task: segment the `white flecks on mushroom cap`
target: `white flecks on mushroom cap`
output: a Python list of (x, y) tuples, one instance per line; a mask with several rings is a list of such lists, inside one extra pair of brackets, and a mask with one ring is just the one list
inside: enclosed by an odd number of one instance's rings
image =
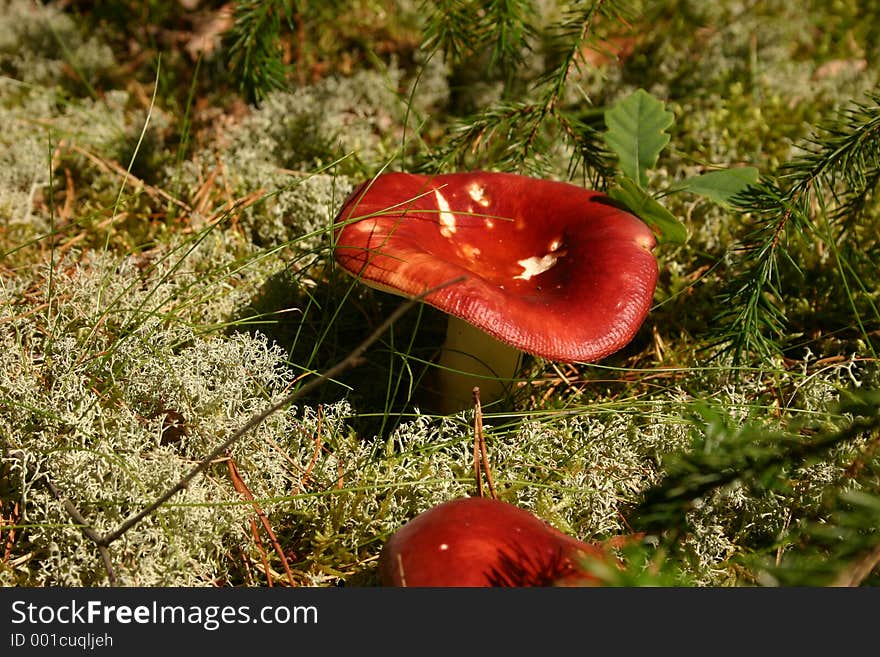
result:
[(439, 211), (439, 217), (440, 231), (443, 236), (449, 238), (456, 232), (456, 218), (450, 207), (448, 202), (445, 197), (441, 194), (439, 190), (434, 190), (434, 192)]
[(351, 226), (352, 229), (362, 233), (370, 233), (374, 231), (376, 227), (375, 222), (371, 221), (362, 220), (355, 223)]
[(548, 245), (548, 253), (542, 256), (533, 256), (516, 262), (523, 269), (522, 273), (513, 277), (516, 279), (527, 281), (536, 276), (544, 273), (554, 267), (557, 263), (559, 258), (567, 255), (567, 251), (562, 249), (563, 243), (561, 236), (551, 240)]
[(485, 186), (475, 181), (467, 187), (467, 191), (471, 199), (483, 207), (488, 207), (491, 203), (491, 199), (486, 194)]
[(425, 176), (393, 172), (379, 177), (339, 212), (335, 256), (343, 268), (372, 287), (410, 297), (466, 274), (463, 283), (443, 288), (425, 298), (426, 302), (525, 352), (553, 360), (593, 362), (606, 357), (630, 341), (649, 310), (658, 274), (657, 261), (651, 253), (656, 240), (648, 227), (636, 217), (614, 206), (604, 195), (571, 184), (500, 173), (459, 173)]
[(469, 261), (474, 262), (482, 253), (481, 249), (469, 243), (462, 243), (455, 248), (461, 255), (463, 257)]
[(651, 235), (647, 234), (637, 237), (635, 240), (636, 244), (640, 247), (649, 252), (653, 250), (655, 243), (654, 239)]
[(528, 281), (533, 277), (544, 273), (552, 268), (558, 262), (558, 257), (552, 253), (541, 256), (535, 256), (517, 261), (517, 264), (523, 268), (523, 272), (513, 278)]

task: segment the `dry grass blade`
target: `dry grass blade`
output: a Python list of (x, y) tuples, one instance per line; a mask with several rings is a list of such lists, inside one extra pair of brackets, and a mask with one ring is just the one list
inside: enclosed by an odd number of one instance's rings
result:
[(475, 414), (474, 419), (474, 469), (477, 486), (477, 493), (479, 497), (483, 497), (483, 487), (482, 480), (484, 474), (491, 499), (497, 499), (497, 494), (489, 465), (488, 456), (483, 428), (482, 413), (479, 388), (475, 387), (473, 390), (473, 394)]
[(16, 526), (21, 517), (21, 510), (19, 502), (16, 501), (8, 512), (4, 510), (0, 516), (0, 538), (2, 538), (5, 528), (6, 537), (2, 544), (3, 553), (0, 562), (5, 563), (9, 562), (17, 537)]
[(834, 587), (858, 587), (880, 564), (880, 544), (872, 550), (854, 563), (848, 568), (839, 574), (830, 586)]
[(113, 161), (99, 156), (81, 147), (73, 145), (69, 147), (74, 151), (85, 157), (91, 161), (104, 171), (114, 173), (142, 188), (149, 194), (154, 197), (158, 197), (179, 207), (187, 212), (193, 211), (186, 203), (176, 198), (164, 190), (149, 184), (138, 178), (119, 164)]
[[(291, 587), (296, 585), (290, 567), (280, 544), (265, 513), (256, 501), (253, 495), (242, 478), (235, 464), (234, 460), (230, 457), (227, 462), (229, 472), (234, 488), (246, 499), (251, 502), (255, 512), (268, 536), (281, 562)], [(255, 522), (251, 519), (252, 532), (263, 560), (269, 586), (272, 586), (271, 570), (268, 563), (268, 559), (259, 536)]]

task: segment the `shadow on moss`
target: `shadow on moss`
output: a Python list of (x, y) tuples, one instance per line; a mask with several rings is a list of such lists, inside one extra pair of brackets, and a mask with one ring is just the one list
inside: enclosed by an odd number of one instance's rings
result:
[[(352, 285), (352, 280), (336, 270), (316, 285), (307, 285), (288, 270), (283, 270), (269, 277), (246, 307), (241, 308), (233, 320), (231, 331), (261, 332), (288, 353), (288, 365), (298, 373), (324, 371), (341, 361), (376, 329), (404, 301), (400, 297)], [(445, 336), (446, 318), (443, 313), (426, 305), (413, 308), (367, 351), (358, 365), (302, 400), (306, 404), (330, 403), (346, 398), (359, 413), (353, 424), (360, 436), (387, 436), (407, 414), (428, 401), (422, 381)]]

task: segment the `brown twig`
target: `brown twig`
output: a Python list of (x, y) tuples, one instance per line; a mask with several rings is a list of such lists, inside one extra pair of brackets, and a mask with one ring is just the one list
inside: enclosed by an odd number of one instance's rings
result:
[[(257, 525), (253, 517), (248, 520), (252, 535), (260, 553), (260, 558), (263, 565), (264, 573), (266, 577), (267, 584), (270, 588), (274, 586), (274, 581), (272, 577), (272, 570), (270, 566), (267, 553), (260, 538)], [(244, 554), (242, 558), (246, 558)]]
[[(194, 214), (204, 215), (211, 200), (211, 192), (219, 170), (215, 168), (208, 173), (207, 177), (203, 180), (192, 198)], [(199, 169), (199, 175), (201, 179), (201, 172)]]
[(109, 542), (105, 542), (103, 537), (96, 532), (71, 501), (62, 495), (52, 481), (47, 475), (42, 475), (42, 482), (50, 492), (63, 506), (68, 514), (79, 526), (80, 531), (90, 540), (97, 545), (100, 555), (108, 574), (108, 581), (111, 586), (115, 586), (116, 582), (116, 575), (110, 558), (109, 547)]
[(64, 203), (58, 214), (59, 221), (61, 225), (66, 225), (71, 219), (73, 214), (73, 210), (76, 194), (74, 179), (69, 167), (64, 166), (65, 182), (65, 196)]
[(238, 212), (266, 198), (266, 190), (261, 188), (239, 198), (225, 202), (222, 207), (209, 217), (205, 222), (210, 225), (230, 216), (230, 226), (234, 228), (237, 223)]
[(475, 387), (473, 390), (474, 406), (475, 410), (474, 417), (474, 431), (473, 454), (473, 468), (478, 497), (483, 497), (483, 485), (481, 471), (480, 446), (479, 446), (482, 429), (481, 423), (482, 419), (481, 409), (479, 399), (479, 388)]
[(497, 499), (497, 495), (489, 465), (488, 456), (483, 428), (481, 403), (480, 398), (479, 387), (474, 387), (473, 394), (475, 412), (474, 419), (474, 467), (477, 486), (477, 492), (479, 497), (483, 497), (482, 476), (484, 473), (489, 490), (489, 493), (492, 499)]
[(314, 449), (310, 460), (304, 471), (302, 473), (299, 484), (293, 494), (298, 494), (303, 491), (311, 478), (312, 471), (317, 463), (322, 447), (322, 443), (320, 426), (319, 424), (314, 440)]
[[(254, 510), (279, 557), (291, 587), (296, 585), (293, 575), (283, 550), (273, 530), (265, 513), (256, 501), (237, 469), (234, 460), (230, 457), (227, 464), (234, 487), (242, 496), (252, 503)], [(269, 564), (257, 530), (256, 523), (251, 519), (252, 532), (261, 552), (269, 586), (272, 586)]]
[(143, 189), (151, 196), (161, 198), (177, 206), (187, 212), (193, 211), (186, 203), (174, 197), (164, 190), (149, 184), (145, 182), (136, 176), (116, 162), (108, 159), (103, 158), (77, 145), (71, 145), (70, 149), (84, 156), (105, 171), (114, 173), (129, 181), (134, 185)]
[[(253, 517), (248, 519), (252, 537), (257, 546), (262, 564), (268, 587), (273, 587), (272, 571), (270, 567), (268, 556), (260, 537), (257, 525)], [(248, 488), (241, 478), (233, 460), (230, 455), (226, 460), (228, 469), (233, 486), (236, 490), (243, 498), (252, 500), (253, 499)], [(248, 556), (242, 551), (242, 561), (248, 563)], [(253, 505), (258, 512), (260, 507)]]
[(108, 575), (108, 582), (112, 587), (118, 580), (110, 558), (109, 546), (179, 492), (185, 489), (192, 480), (228, 451), (240, 438), (263, 423), (268, 417), (346, 371), (360, 364), (364, 353), (373, 344), (397, 321), (415, 305), (436, 291), (465, 280), (463, 276), (452, 279), (402, 303), (364, 340), (347, 355), (343, 360), (253, 416), (199, 462), (176, 483), (143, 509), (120, 524), (114, 531), (100, 534), (92, 527), (72, 502), (64, 497), (47, 475), (42, 476), (43, 482), (53, 496), (61, 502), (68, 514), (79, 527), (84, 536), (97, 546)]
[(872, 571), (880, 565), (880, 545), (876, 545), (873, 549), (842, 572), (837, 577), (831, 585), (833, 587), (856, 587), (860, 585), (862, 581), (870, 575)]
[(201, 461), (179, 481), (143, 510), (127, 520), (118, 528), (104, 537), (107, 544), (117, 539), (133, 526), (138, 523), (187, 486), (190, 481), (207, 468), (212, 461), (223, 454), (244, 435), (264, 422), (268, 417), (347, 370), (360, 364), (364, 352), (383, 335), (386, 330), (412, 307), (433, 292), (448, 286), (462, 281), (465, 277), (458, 277), (429, 290), (403, 303), (369, 336), (340, 362), (275, 403), (253, 416)]
[(12, 553), (16, 540), (17, 533), (15, 527), (21, 517), (21, 509), (19, 503), (15, 502), (12, 507), (8, 519), (4, 516), (0, 516), (0, 537), (2, 537), (4, 525), (8, 527), (6, 530), (6, 537), (3, 546), (3, 554), (0, 562), (4, 563), (8, 563)]

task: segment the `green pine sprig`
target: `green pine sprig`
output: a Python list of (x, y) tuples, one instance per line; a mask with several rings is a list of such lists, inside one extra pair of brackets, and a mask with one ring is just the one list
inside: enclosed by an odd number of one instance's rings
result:
[(424, 33), (423, 48), (429, 52), (441, 51), (446, 59), (453, 62), (460, 62), (482, 50), (489, 50), (489, 74), (499, 71), (510, 73), (523, 65), (532, 47), (531, 43), (536, 35), (533, 27), (536, 9), (532, 0), (439, 0), (432, 2), (423, 2), (421, 6), (423, 12), (427, 17)]
[(234, 23), (226, 37), (229, 53), (229, 65), (241, 91), (249, 101), (259, 102), (270, 92), (284, 87), (287, 75), (287, 66), (283, 61), (282, 35), (285, 28), (292, 29), (292, 23), (296, 10), (296, 4), (280, 0), (246, 0), (235, 4)]
[(880, 95), (868, 95), (870, 102), (856, 105), (844, 111), (836, 124), (818, 131), (806, 147), (806, 154), (784, 165), (774, 179), (767, 179), (734, 197), (735, 209), (751, 218), (751, 228), (733, 252), (737, 257), (733, 275), (719, 298), (719, 307), (724, 309), (715, 319), (718, 344), (738, 362), (750, 357), (768, 358), (781, 352), (787, 324), (786, 297), (789, 293), (779, 274), (782, 266), (801, 273), (797, 250), (801, 244), (818, 244), (831, 253), (833, 265), (851, 309), (853, 321), (870, 353), (877, 356), (871, 333), (880, 327), (880, 311), (860, 271), (870, 273), (872, 258), (864, 255), (878, 250), (878, 239), (867, 209), (880, 181)]
[[(869, 390), (846, 392), (836, 411), (845, 424), (838, 428), (803, 426), (800, 431), (783, 432), (766, 430), (756, 423), (737, 426), (726, 424), (722, 417), (707, 407), (699, 408), (697, 421), (705, 424), (704, 432), (695, 439), (692, 449), (669, 456), (664, 464), (665, 476), (653, 487), (645, 491), (628, 517), (635, 530), (662, 534), (672, 527), (686, 532), (689, 512), (714, 492), (738, 483), (756, 494), (783, 494), (790, 483), (793, 470), (813, 463), (834, 460), (842, 447), (850, 446), (867, 461), (871, 461), (880, 439), (880, 391)], [(874, 544), (880, 544), (880, 537), (874, 537)], [(875, 504), (880, 504), (880, 498), (874, 496)], [(870, 480), (870, 471), (864, 475)]]
[(425, 4), (427, 16), (424, 47), (432, 51), (442, 51), (448, 60), (459, 63), (480, 52), (489, 52), (489, 74), (496, 68), (510, 81), (515, 71), (521, 79), (534, 43), (540, 40), (547, 43), (545, 60), (550, 64), (537, 77), (530, 80), (531, 91), (526, 95), (506, 89), (499, 100), (460, 120), (452, 129), (448, 138), (423, 160), (419, 169), (434, 171), (465, 167), (479, 167), (490, 161), (494, 169), (541, 173), (545, 165), (542, 156), (551, 145), (561, 140), (572, 152), (571, 173), (578, 169), (598, 187), (603, 187), (614, 171), (601, 135), (601, 125), (585, 120), (581, 107), (568, 109), (562, 101), (571, 73), (584, 65), (581, 55), (587, 46), (593, 43), (596, 24), (599, 19), (621, 25), (634, 14), (629, 0), (601, 0), (574, 2), (567, 7), (561, 19), (540, 35), (535, 34), (533, 19), (537, 11), (536, 3), (525, 0), (498, 0), (486, 3), (463, 0), (443, 0)]

